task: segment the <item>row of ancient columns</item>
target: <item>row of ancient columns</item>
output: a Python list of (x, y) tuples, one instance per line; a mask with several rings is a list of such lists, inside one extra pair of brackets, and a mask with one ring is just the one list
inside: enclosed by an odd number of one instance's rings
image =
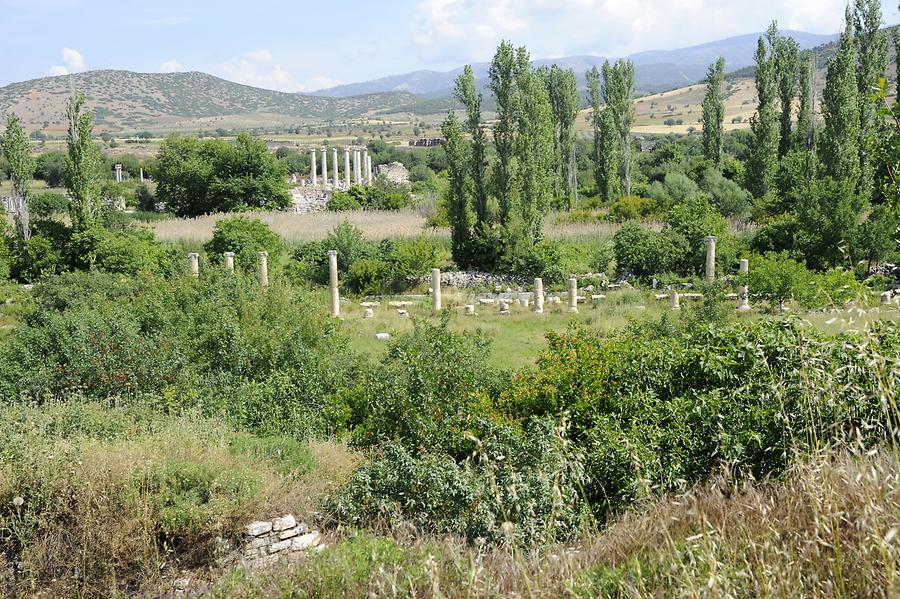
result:
[[(263, 251), (258, 253), (258, 277), (259, 283), (263, 286), (268, 286), (269, 281), (268, 276), (268, 252)], [(189, 267), (192, 277), (199, 277), (200, 270), (199, 263), (199, 253), (192, 252), (188, 254)], [(235, 267), (234, 262), (235, 252), (224, 252), (226, 270), (234, 271)]]
[[(344, 149), (344, 175), (343, 186), (348, 189), (352, 184), (359, 185), (371, 185), (373, 181), (372, 161), (367, 149), (353, 149), (353, 167), (351, 172), (351, 149)], [(310, 150), (310, 181), (313, 186), (319, 186), (319, 170), (317, 166), (317, 150)], [(321, 149), (321, 185), (327, 185), (329, 180), (328, 149)], [(341, 186), (337, 148), (332, 148), (332, 167), (333, 171), (332, 186), (337, 187)]]

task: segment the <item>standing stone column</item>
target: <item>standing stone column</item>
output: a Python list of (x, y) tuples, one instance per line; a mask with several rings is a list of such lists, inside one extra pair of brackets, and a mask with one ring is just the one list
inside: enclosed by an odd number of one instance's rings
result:
[(568, 298), (569, 306), (568, 311), (571, 313), (577, 313), (578, 311), (577, 303), (578, 289), (577, 280), (574, 276), (568, 280)]
[(115, 166), (116, 180), (117, 183), (122, 183), (123, 179), (122, 175), (123, 165), (121, 164), (116, 164)]
[(344, 155), (345, 179), (346, 183), (346, 187), (348, 190), (351, 186), (351, 173), (350, 150), (345, 148)]
[(441, 270), (435, 267), (432, 271), (432, 288), (433, 310), (433, 314), (438, 314), (442, 308), (441, 285)]
[(534, 310), (536, 314), (543, 314), (544, 310), (544, 295), (543, 291), (542, 278), (535, 278), (534, 283), (534, 296), (535, 310)]
[(228, 270), (234, 271), (234, 262), (235, 252), (225, 252), (223, 255), (225, 259), (225, 265)]
[(710, 282), (714, 281), (716, 276), (715, 272), (716, 250), (716, 244), (717, 238), (714, 236), (709, 236), (707, 239), (706, 268), (706, 280)]
[(339, 168), (338, 155), (338, 151), (336, 147), (332, 148), (333, 170), (334, 171), (333, 178), (333, 186), (335, 189), (339, 187), (340, 183)]
[(140, 168), (140, 182), (143, 184), (145, 181), (144, 177), (144, 173), (143, 168)]
[(327, 186), (328, 180), (328, 155), (327, 148), (323, 148), (321, 152), (322, 158), (322, 184)]
[(258, 254), (259, 258), (259, 262), (258, 271), (259, 282), (261, 286), (268, 286), (268, 266), (267, 264), (268, 252), (263, 251)]
[(340, 299), (338, 287), (338, 274), (337, 251), (331, 250), (328, 251), (329, 271), (329, 285), (331, 309), (331, 315), (336, 318), (340, 316)]
[(367, 175), (368, 171), (369, 156), (367, 148), (363, 149), (362, 164), (362, 176), (365, 184), (370, 184), (370, 182)]
[(368, 184), (370, 185), (373, 183), (372, 162), (371, 156), (368, 156), (366, 161), (367, 179)]
[(190, 273), (195, 277), (199, 277), (199, 254), (193, 252), (188, 254)]
[(673, 287), (670, 293), (669, 302), (669, 306), (670, 310), (680, 310), (680, 297), (678, 291)]
[(361, 155), (360, 150), (356, 149), (354, 152), (354, 182), (357, 186), (362, 184), (361, 177), (361, 164), (360, 166)]
[[(749, 289), (747, 285), (741, 287), (739, 294), (739, 305), (737, 310), (741, 312), (751, 311), (749, 303)], [(745, 276), (749, 273), (749, 259), (741, 259), (740, 262), (739, 272)]]
[(311, 173), (310, 176), (311, 184), (316, 187), (317, 184), (317, 176), (316, 155), (316, 151), (311, 149), (310, 154)]

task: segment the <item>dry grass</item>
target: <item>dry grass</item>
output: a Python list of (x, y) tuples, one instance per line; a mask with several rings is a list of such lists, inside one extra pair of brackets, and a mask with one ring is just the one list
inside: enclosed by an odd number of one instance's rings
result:
[[(425, 233), (447, 235), (446, 230), (425, 229), (426, 219), (412, 211), (361, 211), (340, 213), (325, 212), (302, 214), (283, 212), (251, 212), (240, 215), (252, 218), (258, 218), (267, 224), (288, 243), (321, 240), (338, 224), (346, 220), (361, 229), (367, 239), (379, 239), (395, 237), (410, 237)], [(159, 240), (166, 241), (193, 242), (205, 242), (211, 238), (216, 221), (233, 216), (233, 214), (218, 214), (194, 218), (176, 219), (156, 222), (150, 225)]]
[(604, 530), (570, 545), (541, 548), (528, 555), (501, 548), (479, 550), (452, 538), (425, 538), (412, 531), (395, 531), (386, 537), (349, 535), (312, 560), (271, 573), (229, 578), (218, 587), (219, 597), (275, 597), (290, 592), (292, 597), (374, 597), (567, 597), (648, 597), (823, 597), (898, 596), (900, 501), (900, 465), (896, 451), (877, 455), (822, 457), (793, 466), (782, 482), (754, 483), (739, 487), (726, 475), (685, 494), (658, 500), (623, 515)]

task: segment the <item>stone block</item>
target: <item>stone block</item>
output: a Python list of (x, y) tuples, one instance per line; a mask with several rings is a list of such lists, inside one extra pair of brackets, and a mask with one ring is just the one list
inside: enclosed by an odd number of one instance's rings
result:
[(320, 534), (314, 531), (300, 536), (293, 539), (291, 546), (292, 551), (299, 551), (313, 547), (319, 544), (320, 538)]
[(280, 518), (276, 518), (272, 523), (272, 529), (277, 532), (293, 528), (297, 525), (296, 518), (292, 515), (288, 514)]
[(244, 545), (244, 549), (256, 549), (270, 545), (272, 541), (268, 536), (262, 536), (253, 539)]
[(391, 336), (389, 333), (377, 333), (375, 336), (377, 340), (382, 341), (390, 340)]
[(256, 537), (271, 532), (273, 527), (271, 522), (261, 521), (255, 521), (246, 526), (246, 535)]
[(293, 541), (292, 539), (288, 539), (274, 543), (269, 547), (268, 551), (270, 555), (273, 554), (285, 551), (291, 548)]

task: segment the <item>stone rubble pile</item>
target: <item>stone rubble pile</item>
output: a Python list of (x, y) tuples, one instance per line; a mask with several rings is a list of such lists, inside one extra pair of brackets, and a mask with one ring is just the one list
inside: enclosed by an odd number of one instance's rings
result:
[(289, 514), (271, 521), (256, 521), (247, 525), (241, 547), (241, 554), (244, 565), (248, 567), (261, 567), (271, 565), (282, 559), (295, 558), (301, 557), (307, 550), (313, 549), (317, 550), (322, 548), (321, 539), (319, 532), (311, 530), (306, 523), (298, 523), (293, 515)]

